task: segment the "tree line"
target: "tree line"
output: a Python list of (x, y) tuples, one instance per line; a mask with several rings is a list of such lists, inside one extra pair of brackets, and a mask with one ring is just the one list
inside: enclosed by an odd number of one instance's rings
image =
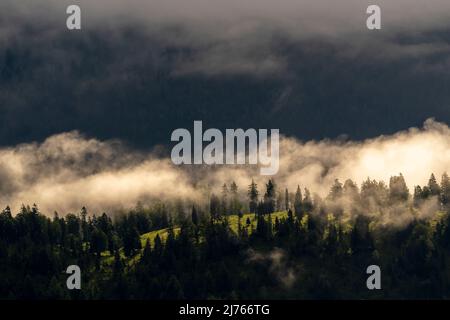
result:
[[(223, 185), (220, 195), (211, 194), (207, 205), (158, 202), (150, 206), (139, 204), (129, 212), (116, 216), (106, 214), (92, 215), (83, 207), (78, 214), (67, 214), (61, 217), (56, 213), (51, 218), (41, 213), (37, 205), (23, 206), (15, 215), (7, 206), (0, 214), (0, 298), (7, 299), (179, 299), (228, 298), (235, 299), (280, 298), (445, 298), (450, 295), (450, 202), (450, 179), (444, 173), (439, 184), (432, 174), (426, 186), (417, 186), (411, 195), (402, 174), (391, 178), (388, 185), (381, 181), (366, 179), (359, 188), (351, 179), (342, 183), (336, 179), (325, 199), (299, 187), (292, 193), (286, 188), (280, 189), (271, 178), (263, 187), (263, 193), (253, 180), (245, 191), (246, 203), (236, 184)], [(374, 263), (382, 269), (383, 291), (368, 291), (365, 285), (365, 268)], [(67, 276), (63, 271), (71, 264), (79, 265), (82, 271), (82, 290), (68, 290), (65, 285)], [(143, 242), (141, 235), (158, 230), (167, 231)], [(386, 223), (386, 215), (392, 215), (393, 222), (400, 213), (404, 218), (401, 223)], [(433, 214), (423, 214), (430, 206), (432, 202)], [(233, 219), (237, 219), (237, 228), (233, 229)]]

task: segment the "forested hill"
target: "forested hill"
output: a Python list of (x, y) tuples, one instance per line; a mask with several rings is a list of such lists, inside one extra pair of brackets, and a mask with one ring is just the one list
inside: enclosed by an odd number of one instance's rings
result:
[[(450, 181), (445, 173), (440, 183), (432, 176), (426, 186), (416, 188), (411, 196), (402, 176), (393, 177), (388, 185), (368, 179), (359, 188), (348, 179), (343, 185), (337, 180), (324, 200), (299, 188), (292, 194), (279, 188), (270, 179), (261, 195), (253, 181), (247, 191), (247, 203), (242, 202), (234, 183), (229, 191), (225, 185), (221, 196), (211, 195), (209, 205), (191, 204), (187, 213), (179, 214), (170, 203), (156, 203), (149, 206), (140, 205), (124, 214), (113, 218), (107, 214), (90, 215), (84, 207), (80, 213), (50, 218), (40, 213), (37, 206), (23, 206), (18, 214), (13, 215), (8, 207), (0, 213), (0, 298), (55, 299), (164, 299), (237, 298), (241, 299), (278, 298), (448, 298), (450, 294)], [(67, 290), (65, 269), (72, 264), (78, 265), (82, 273), (82, 290)], [(382, 290), (366, 290), (367, 266), (376, 264), (382, 269)]]

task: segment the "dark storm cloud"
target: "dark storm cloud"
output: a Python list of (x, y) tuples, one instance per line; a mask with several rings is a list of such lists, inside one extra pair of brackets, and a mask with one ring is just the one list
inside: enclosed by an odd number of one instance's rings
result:
[(83, 26), (86, 31), (100, 30), (107, 31), (110, 37), (114, 37), (117, 31), (127, 26), (135, 28), (154, 39), (162, 41), (167, 45), (186, 47), (191, 48), (195, 54), (179, 61), (175, 71), (184, 74), (188, 72), (203, 72), (207, 74), (240, 73), (262, 73), (285, 72), (288, 68), (285, 57), (273, 51), (273, 41), (278, 37), (297, 42), (314, 39), (324, 39), (331, 43), (349, 46), (355, 49), (372, 44), (374, 49), (386, 44), (387, 55), (401, 54), (412, 55), (429, 55), (438, 50), (448, 52), (448, 48), (438, 40), (413, 45), (400, 43), (397, 37), (406, 34), (413, 38), (428, 32), (447, 28), (450, 15), (450, 5), (448, 1), (434, 0), (424, 2), (420, 0), (376, 1), (382, 9), (382, 31), (370, 33), (365, 26), (366, 8), (373, 2), (356, 0), (333, 1), (329, 0), (306, 1), (302, 0), (283, 0), (279, 1), (259, 0), (232, 0), (228, 1), (192, 0), (132, 0), (125, 2), (117, 0), (77, 1), (42, 0), (37, 2), (29, 0), (15, 1), (7, 0), (1, 5), (4, 18), (2, 39), (12, 35), (11, 29), (19, 29), (26, 23), (30, 28), (47, 26), (47, 32), (63, 32), (66, 7), (70, 4), (78, 4), (82, 7)]
[[(450, 6), (448, 1), (377, 1), (382, 8), (382, 30), (373, 32), (365, 28), (367, 1), (275, 1), (133, 0), (125, 2), (116, 0), (83, 1), (29, 0), (15, 1), (7, 0), (0, 3), (0, 143), (10, 145), (25, 141), (42, 140), (53, 134), (76, 129), (98, 138), (121, 138), (140, 147), (150, 147), (157, 143), (167, 144), (172, 130), (179, 127), (191, 127), (193, 120), (202, 119), (209, 128), (264, 127), (280, 128), (282, 133), (306, 139), (330, 137), (346, 134), (358, 139), (396, 131), (421, 124), (428, 116), (449, 123), (449, 49), (450, 33), (448, 26)], [(83, 31), (70, 32), (65, 28), (66, 6), (74, 3), (81, 4)]]

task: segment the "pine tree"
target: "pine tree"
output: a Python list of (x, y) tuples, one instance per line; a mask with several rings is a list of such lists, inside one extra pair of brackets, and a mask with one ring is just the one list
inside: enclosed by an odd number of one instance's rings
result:
[(399, 176), (394, 176), (390, 178), (389, 187), (389, 198), (391, 202), (404, 202), (408, 200), (409, 196), (409, 190), (407, 186), (404, 178), (401, 172)]
[(87, 219), (87, 209), (83, 206), (80, 213), (81, 219), (81, 228), (82, 240), (84, 241), (88, 241), (89, 237), (88, 232), (89, 232), (88, 228)]
[(266, 240), (270, 239), (271, 235), (271, 222), (268, 222), (271, 220), (270, 213), (269, 214), (269, 220), (265, 220), (264, 215), (258, 215), (256, 227), (256, 235), (265, 240)]
[(343, 188), (342, 183), (340, 183), (338, 179), (335, 179), (334, 183), (332, 186), (328, 196), (328, 199), (334, 201), (342, 197), (343, 193)]
[(211, 219), (212, 221), (217, 220), (220, 218), (221, 204), (219, 197), (218, 197), (214, 194), (212, 194), (210, 198), (210, 213)]
[(122, 260), (120, 256), (119, 250), (115, 250), (114, 256), (113, 275), (114, 278), (120, 277), (123, 273), (124, 269), (124, 266)]
[(251, 213), (256, 213), (258, 204), (258, 194), (257, 185), (252, 178), (252, 181), (250, 185), (249, 186), (248, 194), (249, 200), (249, 208)]
[(242, 233), (242, 224), (241, 222), (243, 215), (242, 211), (239, 211), (238, 214), (238, 236), (241, 237)]
[(303, 203), (301, 190), (299, 186), (297, 186), (297, 189), (295, 194), (294, 203), (294, 210), (297, 217), (301, 217), (303, 210)]
[(413, 203), (414, 207), (418, 208), (421, 204), (423, 199), (422, 200), (423, 193), (422, 188), (419, 186), (415, 186), (414, 191), (413, 199)]
[(197, 228), (198, 224), (198, 216), (197, 211), (195, 207), (196, 206), (192, 206), (192, 210), (191, 217), (192, 222)]
[(292, 224), (294, 220), (293, 214), (292, 210), (288, 209), (288, 213), (287, 211), (288, 217), (288, 221)]
[(449, 208), (450, 204), (450, 179), (447, 173), (445, 173), (442, 175), (441, 186), (441, 201), (442, 203), (445, 208)]
[(241, 206), (239, 202), (238, 192), (238, 188), (237, 184), (233, 181), (231, 184), (230, 188), (231, 196), (231, 203), (230, 208), (231, 212), (229, 213), (236, 214), (241, 208)]
[(431, 174), (430, 178), (428, 182), (428, 186), (430, 191), (431, 196), (440, 196), (441, 192), (441, 189), (434, 175), (435, 174)]
[(163, 245), (160, 237), (159, 234), (157, 234), (154, 241), (154, 247), (153, 251), (154, 255), (156, 258), (160, 258), (162, 255), (163, 249)]
[(228, 209), (229, 211), (229, 207), (228, 198), (229, 192), (228, 188), (226, 184), (225, 183), (222, 187), (222, 191), (221, 208), (221, 215), (223, 215), (224, 216), (229, 214)]
[(200, 237), (199, 230), (199, 220), (197, 211), (194, 205), (192, 208), (192, 222), (194, 226), (194, 235), (197, 242), (198, 244), (199, 242), (199, 235)]
[(344, 184), (343, 187), (343, 195), (349, 199), (355, 201), (357, 201), (359, 197), (359, 190), (357, 185), (351, 179), (347, 179)]
[(305, 195), (304, 193), (303, 204), (303, 208), (304, 212), (310, 214), (313, 209), (313, 203), (309, 189), (305, 188), (304, 191)]
[(141, 261), (145, 263), (146, 264), (150, 263), (151, 259), (152, 253), (151, 247), (149, 239), (147, 239), (146, 242), (142, 255)]
[(105, 234), (101, 229), (95, 228), (92, 234), (90, 245), (91, 250), (99, 256), (100, 256), (101, 253), (107, 249), (107, 238)]
[(237, 185), (233, 180), (230, 187), (230, 190), (233, 195), (237, 195), (238, 190), (238, 186)]
[(136, 251), (136, 250), (141, 249), (141, 245), (139, 233), (136, 227), (130, 226), (129, 226), (126, 233), (125, 234), (123, 241), (124, 249), (125, 254), (128, 256), (132, 256)]
[(264, 213), (271, 213), (275, 211), (275, 205), (276, 189), (275, 184), (272, 179), (269, 179), (266, 185), (266, 191), (264, 195)]
[(285, 209), (286, 211), (289, 210), (290, 206), (289, 199), (289, 193), (287, 187), (285, 190)]

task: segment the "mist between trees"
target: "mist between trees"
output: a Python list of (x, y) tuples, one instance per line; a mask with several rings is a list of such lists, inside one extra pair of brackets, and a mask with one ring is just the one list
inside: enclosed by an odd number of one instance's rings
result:
[[(326, 197), (312, 196), (309, 190), (298, 187), (294, 193), (278, 187), (272, 179), (260, 188), (253, 180), (245, 191), (240, 192), (235, 183), (224, 184), (219, 195), (211, 194), (208, 206), (191, 204), (189, 210), (180, 202), (161, 202), (148, 206), (138, 205), (132, 210), (113, 219), (105, 213), (99, 216), (89, 214), (84, 206), (79, 214), (67, 214), (63, 219), (56, 213), (52, 219), (41, 214), (37, 206), (23, 206), (14, 218), (8, 206), (0, 215), (0, 298), (56, 298), (60, 299), (135, 298), (297, 298), (446, 297), (450, 292), (450, 278), (447, 271), (450, 243), (450, 178), (444, 173), (439, 184), (433, 173), (425, 187), (416, 186), (412, 197), (402, 175), (391, 177), (389, 184), (368, 179), (361, 185), (361, 190), (349, 179), (343, 184), (336, 179)], [(72, 292), (64, 289), (65, 281), (59, 270), (73, 263), (79, 264), (84, 273), (83, 290)], [(374, 263), (383, 267), (383, 294), (370, 294), (365, 287), (365, 268)], [(241, 199), (243, 192), (246, 196), (245, 204)]]
[[(392, 135), (361, 141), (317, 141), (303, 142), (285, 137), (280, 140), (280, 172), (271, 180), (257, 176), (257, 167), (192, 167), (174, 168), (164, 156), (131, 150), (118, 141), (102, 141), (87, 138), (76, 132), (53, 136), (40, 143), (26, 144), (0, 150), (1, 202), (10, 205), (0, 215), (0, 298), (59, 298), (63, 299), (140, 298), (162, 299), (173, 298), (442, 298), (450, 296), (450, 256), (449, 179), (445, 172), (449, 162), (449, 127), (429, 119), (422, 130), (415, 128)], [(365, 269), (374, 263), (382, 269), (382, 290), (367, 291)], [(72, 264), (79, 265), (82, 271), (82, 290), (67, 290), (65, 269)], [(21, 202), (39, 204), (30, 207)]]
[[(0, 203), (3, 207), (10, 206), (13, 213), (18, 212), (23, 203), (38, 204), (43, 213), (51, 217), (55, 210), (61, 215), (79, 211), (84, 205), (92, 213), (100, 214), (105, 211), (112, 215), (126, 211), (140, 202), (145, 205), (160, 201), (165, 203), (184, 202), (185, 208), (194, 203), (207, 208), (212, 193), (220, 194), (222, 185), (234, 181), (239, 189), (240, 200), (245, 205), (245, 189), (252, 179), (261, 186), (267, 182), (265, 177), (259, 175), (259, 167), (254, 165), (176, 166), (171, 163), (167, 149), (161, 146), (150, 152), (131, 149), (118, 140), (102, 141), (84, 136), (78, 132), (69, 132), (52, 136), (41, 142), (29, 143), (0, 149)], [(325, 198), (337, 177), (343, 184), (348, 177), (360, 186), (368, 178), (389, 183), (390, 177), (403, 172), (409, 190), (413, 194), (414, 187), (427, 181), (432, 171), (439, 177), (450, 170), (450, 131), (447, 125), (427, 119), (423, 128), (413, 128), (388, 136), (383, 136), (362, 141), (328, 140), (302, 142), (293, 138), (280, 136), (280, 169), (274, 178), (280, 189), (287, 188), (293, 193), (298, 185), (309, 188), (312, 194)]]

